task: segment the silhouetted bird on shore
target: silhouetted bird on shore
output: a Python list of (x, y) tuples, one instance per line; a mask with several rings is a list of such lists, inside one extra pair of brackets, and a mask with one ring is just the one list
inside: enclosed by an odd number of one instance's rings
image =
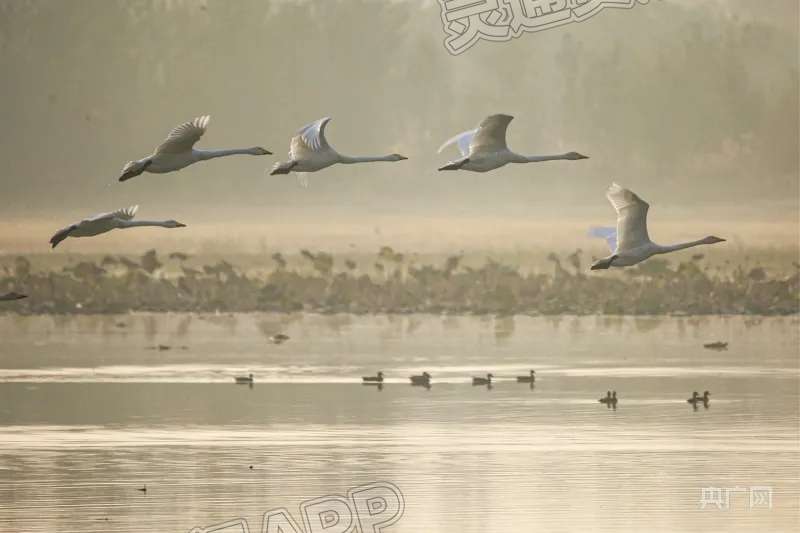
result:
[(27, 295), (20, 294), (12, 291), (3, 295), (0, 295), (0, 301), (12, 301), (27, 298)]

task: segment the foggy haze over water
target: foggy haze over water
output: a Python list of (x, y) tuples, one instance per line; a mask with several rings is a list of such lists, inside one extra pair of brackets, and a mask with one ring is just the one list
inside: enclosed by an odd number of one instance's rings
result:
[[(480, 43), (456, 58), (445, 51), (438, 3), (431, 1), (160, 1), (86, 0), (66, 2), (0, 0), (0, 65), (4, 80), (0, 100), (3, 217), (0, 227), (0, 249), (30, 249), (57, 228), (89, 214), (140, 203), (142, 217), (182, 219), (191, 227), (179, 237), (194, 241), (215, 237), (229, 223), (257, 234), (260, 224), (308, 224), (291, 235), (340, 229), (343, 242), (395, 221), (386, 238), (424, 234), (430, 222), (458, 226), (462, 220), (496, 219), (498, 234), (520, 229), (514, 224), (565, 219), (566, 226), (613, 222), (613, 214), (602, 193), (613, 179), (631, 188), (652, 204), (666, 236), (739, 231), (759, 242), (766, 235), (783, 242), (796, 238), (798, 206), (798, 3), (698, 2), (664, 0), (626, 10), (607, 10), (587, 22), (527, 35), (508, 43)], [(490, 174), (435, 172), (454, 153), (435, 154), (443, 141), (497, 111), (515, 115), (508, 134), (510, 148), (532, 155), (577, 150), (592, 157), (587, 161), (510, 166)], [(148, 155), (174, 125), (207, 112), (213, 120), (199, 147), (217, 148), (262, 145), (276, 155), (212, 161), (169, 175), (143, 175), (122, 185), (115, 181), (124, 162)], [(323, 116), (333, 116), (327, 138), (342, 153), (357, 155), (399, 152), (411, 158), (399, 164), (335, 167), (310, 177), (310, 189), (299, 188), (293, 176), (266, 176), (263, 171), (286, 154), (289, 138), (300, 126)], [(145, 238), (153, 243), (176, 237), (153, 231)], [(675, 226), (696, 220), (709, 226), (685, 230)], [(520, 232), (534, 245), (538, 235), (523, 228)]]

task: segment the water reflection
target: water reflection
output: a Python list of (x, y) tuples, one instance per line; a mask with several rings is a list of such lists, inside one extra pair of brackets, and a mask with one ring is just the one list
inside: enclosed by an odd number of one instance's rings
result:
[[(684, 318), (647, 319), (566, 317), (560, 326), (545, 318), (505, 317), (498, 322), (466, 316), (452, 322), (439, 316), (341, 317), (299, 315), (225, 315), (222, 325), (195, 315), (127, 315), (123, 317), (0, 317), (0, 530), (7, 531), (189, 531), (193, 526), (241, 517), (256, 531), (264, 511), (283, 505), (295, 509), (305, 499), (340, 493), (360, 484), (386, 479), (401, 488), (406, 499), (406, 515), (390, 530), (459, 533), (530, 531), (530, 523), (546, 531), (640, 532), (661, 523), (666, 531), (791, 531), (799, 511), (800, 471), (797, 461), (797, 422), (800, 412), (796, 347), (800, 338), (796, 319), (767, 319), (744, 328), (744, 318), (709, 319), (694, 325)], [(726, 512), (700, 512), (698, 501), (701, 487), (767, 485), (775, 488), (774, 508), (767, 513), (734, 508)], [(697, 417), (686, 409), (688, 391), (713, 391), (714, 409), (696, 401)], [(263, 323), (287, 333), (292, 340), (278, 347), (265, 342)], [(729, 350), (718, 355), (702, 349), (704, 339), (729, 340)], [(483, 377), (491, 369), (491, 395), (471, 385), (472, 376)], [(253, 372), (256, 385), (236, 386), (232, 378)], [(619, 405), (597, 405), (606, 392), (618, 391)], [(384, 382), (360, 387), (363, 377), (377, 377), (379, 368)], [(416, 384), (408, 378), (424, 374), (433, 377)], [(173, 346), (169, 351), (145, 350), (160, 344)], [(509, 334), (497, 338), (497, 323)], [(135, 490), (147, 486), (147, 497)]]

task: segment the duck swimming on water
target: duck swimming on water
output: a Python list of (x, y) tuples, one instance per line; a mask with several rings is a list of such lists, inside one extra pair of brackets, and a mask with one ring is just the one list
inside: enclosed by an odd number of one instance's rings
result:
[(707, 408), (710, 400), (710, 393), (706, 389), (702, 397), (698, 395), (697, 391), (694, 391), (691, 398), (687, 399), (687, 403), (691, 404), (696, 408), (699, 403), (702, 403)]
[(489, 385), (489, 387), (492, 383), (493, 374), (490, 373), (489, 372), (485, 378), (481, 377), (473, 377), (472, 380), (472, 384), (475, 385)]
[(517, 378), (517, 382), (520, 383), (531, 383), (535, 382), (535, 370), (530, 370), (530, 372), (528, 376), (518, 376)]
[(383, 371), (379, 371), (376, 376), (366, 376), (362, 377), (363, 384), (381, 384), (384, 380), (384, 376), (382, 372)]
[(616, 407), (617, 401), (618, 401), (616, 391), (608, 392), (607, 390), (607, 395), (604, 397), (599, 399), (599, 402), (605, 404), (610, 407)]
[(429, 387), (430, 385), (431, 376), (428, 372), (424, 372), (420, 375), (413, 375), (409, 377), (411, 382), (412, 386), (422, 386)]

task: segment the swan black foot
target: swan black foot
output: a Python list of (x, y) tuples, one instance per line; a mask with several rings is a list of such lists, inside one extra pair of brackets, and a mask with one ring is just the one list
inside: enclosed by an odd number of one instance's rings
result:
[(458, 170), (462, 168), (465, 164), (469, 162), (469, 158), (466, 158), (459, 161), (451, 162), (443, 166), (438, 169), (439, 171), (454, 170)]
[(270, 173), (270, 175), (276, 175), (289, 174), (293, 168), (297, 165), (297, 162), (292, 161), (285, 163), (277, 163), (273, 168)]

